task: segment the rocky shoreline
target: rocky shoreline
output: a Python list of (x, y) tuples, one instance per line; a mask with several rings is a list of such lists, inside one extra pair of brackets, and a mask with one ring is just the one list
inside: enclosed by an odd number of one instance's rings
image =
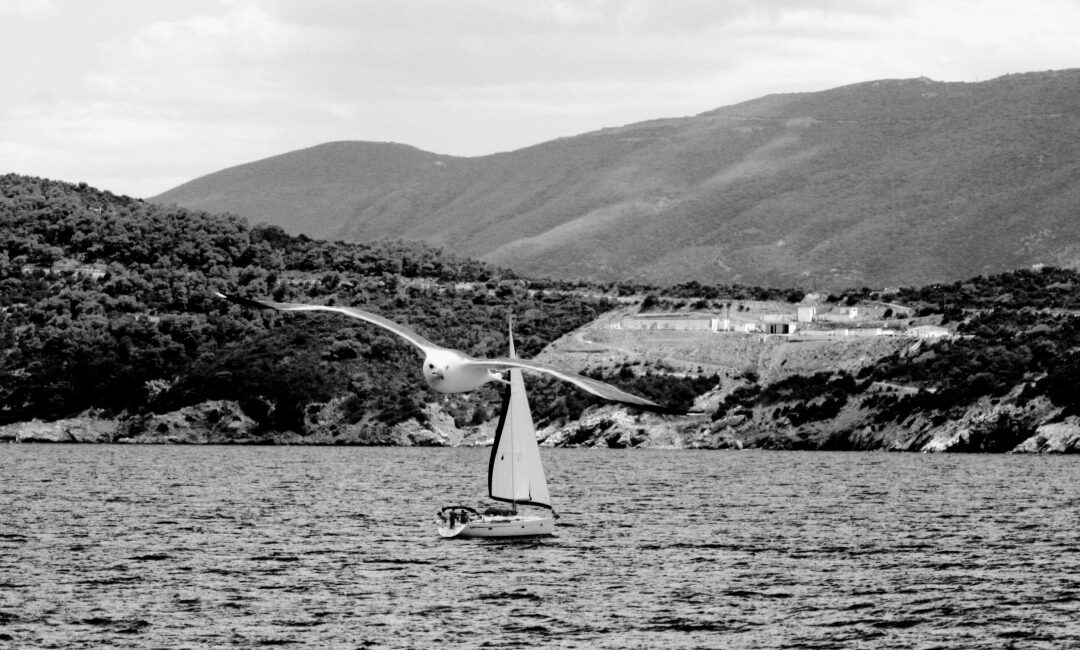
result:
[(883, 451), (937, 453), (1034, 453), (1067, 454), (1080, 453), (1080, 417), (1069, 415), (1042, 398), (1025, 402), (1017, 398), (1018, 390), (1004, 399), (983, 398), (966, 408), (961, 416), (944, 419), (924, 413), (912, 416), (902, 422), (877, 423), (857, 398), (834, 417), (794, 427), (783, 417), (778, 419), (767, 409), (754, 409), (751, 415), (739, 414), (717, 420), (696, 438), (692, 446), (715, 448), (727, 446), (747, 446), (760, 448), (847, 451)]
[[(1044, 401), (1031, 402), (1021, 405), (1006, 401), (979, 403), (970, 407), (962, 417), (939, 423), (916, 417), (901, 424), (869, 425), (855, 404), (830, 420), (793, 427), (784, 419), (774, 420), (766, 411), (735, 415), (712, 421), (706, 416), (665, 417), (648, 414), (632, 414), (619, 407), (607, 406), (588, 412), (579, 421), (540, 429), (537, 436), (543, 446), (560, 447), (688, 449), (753, 449), (954, 453), (1026, 453), (1065, 454), (1080, 453), (1080, 417), (1064, 415)], [(100, 418), (91, 414), (49, 422), (37, 420), (0, 426), (0, 442), (21, 443), (299, 445), (419, 446), (449, 447), (490, 445), (494, 433), (494, 422), (461, 429), (435, 404), (429, 405), (424, 424), (413, 420), (391, 426), (379, 423), (345, 423), (335, 402), (310, 410), (303, 432), (263, 430), (233, 402), (214, 401), (168, 413), (117, 419)]]
[[(37, 420), (0, 426), (0, 442), (35, 443), (190, 444), (273, 445), (458, 446), (465, 445), (465, 433), (454, 428), (452, 417), (433, 415), (426, 426), (411, 421), (390, 427), (382, 424), (344, 426), (332, 423), (322, 426), (310, 423), (306, 428), (310, 433), (265, 430), (245, 414), (237, 403), (228, 401), (213, 401), (163, 414), (144, 415), (121, 419), (101, 418), (91, 414), (49, 422)], [(481, 426), (472, 436), (484, 435)], [(493, 436), (493, 427), (487, 439)]]

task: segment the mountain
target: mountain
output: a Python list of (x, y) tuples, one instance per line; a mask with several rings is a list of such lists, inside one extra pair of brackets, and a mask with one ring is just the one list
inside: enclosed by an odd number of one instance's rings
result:
[(240, 215), (314, 237), (362, 241), (389, 239), (417, 240), (535, 276), (603, 281), (628, 280), (664, 283), (687, 281), (829, 288), (929, 284), (1043, 263), (1076, 268), (1080, 260), (1080, 70), (1010, 75), (979, 83), (938, 82), (925, 79), (872, 81), (819, 92), (773, 95), (689, 117), (656, 120), (564, 138), (512, 152), (472, 158), (437, 155), (398, 143), (332, 142), (213, 173), (152, 198), (156, 202)]

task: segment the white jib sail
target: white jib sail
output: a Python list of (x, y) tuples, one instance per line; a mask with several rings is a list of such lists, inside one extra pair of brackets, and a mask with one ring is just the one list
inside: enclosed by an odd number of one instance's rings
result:
[[(550, 507), (551, 502), (521, 371), (517, 369), (510, 369), (509, 397), (504, 399), (503, 408), (496, 434), (489, 465), (489, 494), (493, 499), (521, 504), (529, 504)], [(516, 357), (511, 331), (510, 342), (510, 357)]]

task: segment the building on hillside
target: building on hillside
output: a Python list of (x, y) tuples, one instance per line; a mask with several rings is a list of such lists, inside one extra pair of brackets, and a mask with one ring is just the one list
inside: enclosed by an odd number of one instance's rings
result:
[(845, 322), (855, 320), (858, 315), (858, 307), (854, 306), (843, 306), (841, 307), (835, 307), (828, 312), (824, 313), (819, 313), (815, 315), (815, 320), (829, 322)]
[(875, 393), (889, 393), (901, 396), (906, 396), (918, 394), (920, 389), (917, 387), (892, 383), (891, 382), (873, 381), (868, 391)]
[(797, 313), (797, 321), (801, 323), (809, 323), (813, 321), (817, 311), (817, 307), (810, 305), (801, 305), (796, 307)]
[(92, 265), (85, 265), (77, 267), (73, 272), (77, 275), (88, 277), (94, 280), (100, 280), (107, 275), (107, 269), (104, 265), (98, 264)]
[(828, 339), (839, 338), (862, 337), (895, 336), (895, 332), (881, 328), (845, 328), (843, 329), (805, 330), (800, 334), (800, 338), (817, 338)]
[(951, 331), (945, 327), (930, 325), (922, 325), (905, 330), (905, 336), (922, 339), (936, 339), (951, 336)]
[(797, 325), (796, 323), (788, 321), (784, 321), (782, 322), (767, 322), (763, 323), (763, 330), (765, 334), (790, 335), (796, 331)]
[(638, 314), (626, 317), (620, 323), (621, 329), (650, 330), (707, 331), (721, 331), (730, 327), (730, 323), (725, 319), (704, 315), (672, 314), (660, 314)]

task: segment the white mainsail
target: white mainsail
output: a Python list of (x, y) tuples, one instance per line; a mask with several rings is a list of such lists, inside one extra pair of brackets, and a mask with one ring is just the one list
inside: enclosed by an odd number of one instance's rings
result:
[[(551, 507), (551, 502), (521, 371), (513, 368), (509, 371), (510, 386), (505, 395), (500, 420), (497, 427), (489, 463), (489, 495), (493, 499), (512, 503)], [(510, 335), (510, 358), (516, 358), (512, 329)]]

